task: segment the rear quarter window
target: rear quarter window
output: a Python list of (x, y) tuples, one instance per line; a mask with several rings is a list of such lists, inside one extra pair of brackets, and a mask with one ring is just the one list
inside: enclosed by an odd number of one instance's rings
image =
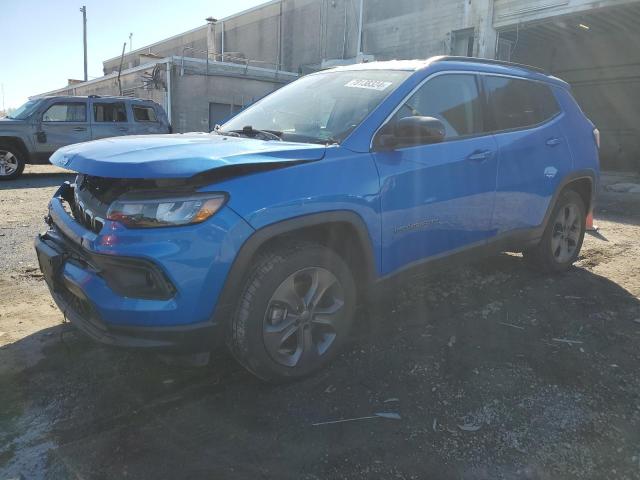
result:
[(494, 129), (499, 131), (526, 128), (542, 123), (554, 117), (561, 110), (550, 87), (540, 82), (503, 77), (486, 76), (485, 85), (489, 99), (489, 106), (493, 119)]
[(155, 111), (153, 107), (137, 105), (132, 105), (133, 114), (135, 121), (140, 122), (157, 122), (157, 116)]

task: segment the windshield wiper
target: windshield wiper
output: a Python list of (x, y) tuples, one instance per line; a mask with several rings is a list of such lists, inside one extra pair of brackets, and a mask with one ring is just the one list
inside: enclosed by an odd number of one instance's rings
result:
[(209, 133), (223, 136), (237, 137), (239, 137), (241, 136), (237, 133), (230, 131), (228, 132), (217, 129), (213, 130)]
[(240, 130), (232, 130), (229, 132), (246, 136), (251, 138), (255, 138), (259, 136), (266, 137), (262, 140), (271, 140), (282, 141), (283, 132), (275, 130), (265, 130), (255, 129), (250, 125), (244, 127)]
[(326, 146), (339, 144), (339, 143), (336, 139), (329, 137), (331, 138), (313, 138), (307, 141), (309, 143), (325, 145)]

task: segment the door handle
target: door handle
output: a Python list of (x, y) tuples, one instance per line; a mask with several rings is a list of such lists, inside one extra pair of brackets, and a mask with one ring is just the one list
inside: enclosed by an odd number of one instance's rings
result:
[(128, 131), (128, 128), (126, 127), (119, 127), (119, 130), (124, 132)]
[(82, 131), (86, 131), (86, 127), (75, 127), (74, 129), (73, 127), (73, 131), (81, 132)]
[(490, 158), (493, 154), (493, 152), (489, 150), (485, 150), (483, 151), (476, 151), (471, 154), (467, 157), (467, 160), (477, 162), (482, 162)]
[(554, 147), (560, 144), (562, 139), (555, 137), (547, 140), (546, 143), (547, 146)]

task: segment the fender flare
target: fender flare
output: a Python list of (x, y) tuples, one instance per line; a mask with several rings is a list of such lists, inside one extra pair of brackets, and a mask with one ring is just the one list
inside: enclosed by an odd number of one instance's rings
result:
[(270, 224), (255, 231), (244, 243), (238, 252), (232, 264), (215, 307), (213, 315), (213, 323), (219, 325), (226, 324), (233, 314), (239, 290), (256, 252), (267, 242), (276, 237), (311, 227), (333, 224), (346, 224), (353, 228), (362, 247), (365, 267), (365, 281), (366, 287), (374, 282), (376, 269), (374, 252), (369, 232), (363, 219), (355, 212), (348, 210), (334, 211), (315, 213), (292, 218)]
[(546, 228), (553, 210), (561, 193), (569, 184), (578, 180), (589, 179), (591, 184), (591, 191), (590, 204), (585, 206), (587, 209), (587, 214), (593, 207), (595, 200), (597, 188), (597, 177), (595, 171), (587, 169), (572, 172), (564, 177), (556, 189), (550, 202), (544, 217), (542, 225), (542, 233)]
[(0, 144), (7, 142), (15, 145), (19, 149), (20, 149), (24, 156), (25, 163), (29, 163), (31, 156), (29, 150), (25, 141), (22, 137), (14, 135), (10, 135), (4, 134), (0, 131)]

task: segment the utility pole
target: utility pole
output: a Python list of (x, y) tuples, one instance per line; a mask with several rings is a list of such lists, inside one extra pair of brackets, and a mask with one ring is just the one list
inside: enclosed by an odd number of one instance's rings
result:
[(126, 46), (126, 42), (123, 43), (122, 51), (118, 73), (117, 81), (119, 88), (119, 95), (122, 96), (122, 92), (121, 75), (123, 64), (124, 57)]
[(83, 33), (84, 55), (84, 82), (88, 81), (87, 58), (87, 29), (86, 10), (86, 6), (82, 6), (80, 9), (83, 15)]
[(363, 23), (364, 0), (360, 0), (359, 10), (358, 27), (357, 50), (357, 56), (361, 56), (363, 54), (362, 49)]

